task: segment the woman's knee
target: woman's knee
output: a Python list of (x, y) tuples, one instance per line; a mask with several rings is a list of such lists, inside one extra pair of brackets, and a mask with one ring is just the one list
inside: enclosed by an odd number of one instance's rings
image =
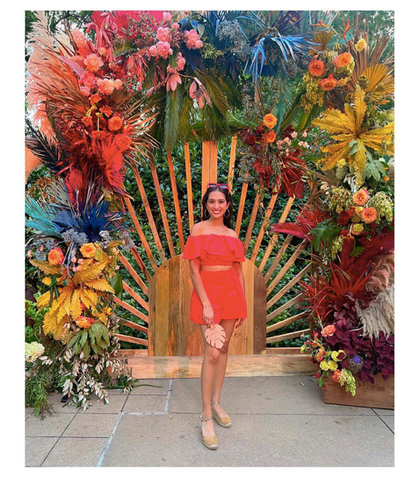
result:
[(209, 348), (208, 347), (205, 353), (205, 356), (207, 360), (213, 363), (215, 363), (219, 360), (220, 354), (220, 350), (216, 348), (212, 347)]

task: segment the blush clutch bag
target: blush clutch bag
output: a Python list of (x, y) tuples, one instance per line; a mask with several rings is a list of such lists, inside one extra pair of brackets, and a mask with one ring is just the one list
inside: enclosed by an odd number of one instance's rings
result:
[(208, 327), (205, 331), (205, 339), (213, 348), (221, 349), (225, 342), (226, 337), (226, 333), (224, 329), (221, 325), (213, 323), (211, 327)]

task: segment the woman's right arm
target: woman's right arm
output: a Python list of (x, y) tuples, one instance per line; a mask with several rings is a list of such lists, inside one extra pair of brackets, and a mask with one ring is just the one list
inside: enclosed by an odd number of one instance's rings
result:
[(203, 306), (203, 318), (205, 322), (208, 326), (212, 323), (213, 317), (213, 310), (210, 302), (207, 296), (200, 273), (200, 258), (189, 260), (190, 268), (190, 273), (193, 285), (195, 289), (198, 294)]

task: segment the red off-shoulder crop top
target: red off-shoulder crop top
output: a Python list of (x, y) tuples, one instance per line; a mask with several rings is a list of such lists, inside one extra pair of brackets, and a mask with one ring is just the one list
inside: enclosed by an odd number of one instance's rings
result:
[(207, 234), (194, 236), (189, 235), (181, 258), (190, 259), (194, 259), (199, 257), (202, 265), (214, 266), (215, 265), (231, 265), (235, 262), (244, 262), (246, 259), (244, 253), (244, 249), (243, 244), (240, 239), (225, 235)]

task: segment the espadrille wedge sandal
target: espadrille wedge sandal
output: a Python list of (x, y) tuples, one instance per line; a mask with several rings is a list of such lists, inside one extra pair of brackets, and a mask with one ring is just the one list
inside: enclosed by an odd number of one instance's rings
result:
[(204, 436), (202, 432), (202, 421), (211, 420), (212, 420), (212, 417), (206, 418), (202, 418), (202, 415), (199, 416), (201, 428), (201, 433), (202, 441), (205, 446), (210, 449), (215, 450), (218, 448), (218, 441), (216, 435), (214, 436)]
[[(213, 406), (212, 409), (212, 415), (213, 417), (219, 425), (223, 427), (228, 428), (232, 425), (230, 416), (221, 417), (217, 415), (217, 413), (213, 410)], [(220, 404), (220, 402), (213, 402), (212, 400), (211, 404)]]

